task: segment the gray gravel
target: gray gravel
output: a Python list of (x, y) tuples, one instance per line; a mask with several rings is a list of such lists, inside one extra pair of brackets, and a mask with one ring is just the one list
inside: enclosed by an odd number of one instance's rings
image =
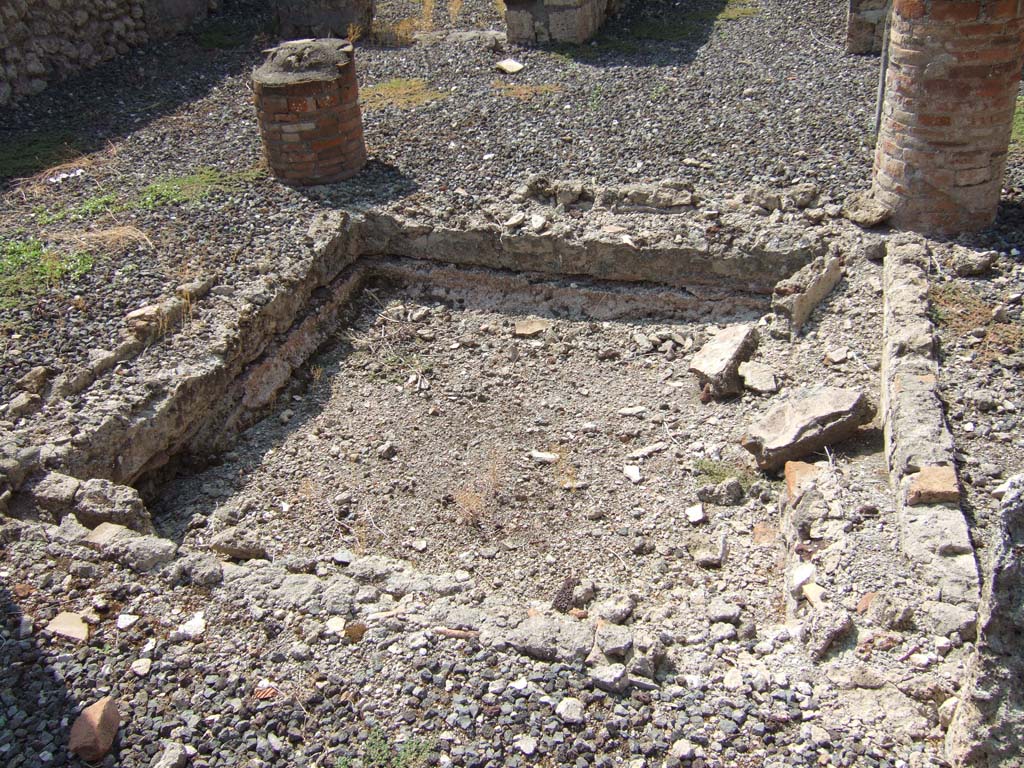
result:
[[(419, 79), (446, 97), (408, 110), (387, 106), (367, 111), (364, 124), (373, 162), (357, 180), (328, 190), (293, 191), (264, 179), (214, 191), (200, 202), (90, 216), (80, 223), (43, 222), (38, 212), (70, 211), (90, 197), (109, 193), (128, 205), (152, 182), (210, 166), (224, 173), (240, 173), (259, 164), (259, 146), (246, 80), (272, 36), (262, 32), (260, 14), (235, 7), (244, 45), (208, 51), (186, 35), (104, 65), (0, 115), (0, 139), (18, 138), (27, 130), (65, 132), (96, 155), (83, 176), (44, 186), (41, 193), (22, 188), (5, 194), (0, 230), (7, 237), (37, 237), (52, 243), (55, 231), (128, 224), (145, 231), (153, 246), (114, 249), (81, 278), (68, 279), (27, 307), (2, 312), (4, 361), (0, 371), (0, 396), (9, 397), (13, 378), (42, 363), (59, 370), (86, 359), (89, 349), (112, 345), (124, 315), (196, 275), (219, 271), (231, 283), (255, 274), (261, 262), (291, 249), (313, 213), (324, 206), (425, 205), (446, 219), (493, 197), (501, 201), (527, 176), (538, 171), (564, 178), (592, 178), (605, 182), (687, 177), (709, 191), (733, 192), (752, 182), (813, 180), (836, 197), (865, 182), (869, 171), (868, 133), (878, 59), (845, 56), (841, 51), (843, 9), (827, 1), (763, 0), (758, 15), (712, 26), (698, 23), (692, 40), (642, 40), (652, 30), (673, 29), (689, 11), (669, 3), (638, 3), (595, 44), (582, 49), (493, 51), (472, 40), (387, 49), (362, 40), (356, 58), (363, 89), (398, 78)], [(444, 3), (438, 4), (432, 28), (501, 28), (492, 0), (468, 0), (453, 23)], [(498, 73), (494, 62), (510, 54), (527, 65), (515, 78)], [(394, 20), (409, 14), (408, 4), (379, 2), (381, 19)], [(494, 84), (541, 86), (530, 99), (512, 98)]]

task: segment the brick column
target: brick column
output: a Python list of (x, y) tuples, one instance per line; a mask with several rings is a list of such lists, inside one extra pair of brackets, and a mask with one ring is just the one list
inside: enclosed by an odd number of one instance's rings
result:
[(253, 72), (253, 91), (262, 142), (269, 170), (278, 178), (289, 185), (312, 185), (336, 182), (356, 175), (366, 163), (366, 157), (352, 45), (348, 41), (335, 39), (296, 41), (285, 43), (272, 50), (266, 62)]
[(892, 224), (904, 228), (946, 234), (983, 229), (993, 222), (998, 206), (1024, 53), (1024, 0), (894, 0), (883, 116), (875, 152), (873, 196), (893, 211)]

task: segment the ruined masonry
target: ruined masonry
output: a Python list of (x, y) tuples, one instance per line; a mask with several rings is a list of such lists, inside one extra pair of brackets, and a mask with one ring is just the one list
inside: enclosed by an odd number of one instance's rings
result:
[(876, 54), (881, 52), (884, 44), (885, 24), (891, 8), (890, 0), (849, 0), (847, 22), (846, 52), (854, 54)]
[(510, 42), (523, 44), (559, 42), (580, 44), (587, 41), (593, 36), (609, 17), (620, 10), (622, 0), (507, 0), (506, 5), (507, 36)]
[(14, 97), (37, 94), (46, 88), (47, 84), (120, 55), (148, 41), (177, 34), (218, 6), (218, 0), (45, 0), (0, 0), (0, 105), (8, 104)]
[(1024, 54), (1024, 0), (897, 0), (892, 13), (883, 115), (875, 153), (873, 197), (891, 211), (894, 226), (931, 233), (947, 234), (984, 229), (994, 221), (999, 200)]

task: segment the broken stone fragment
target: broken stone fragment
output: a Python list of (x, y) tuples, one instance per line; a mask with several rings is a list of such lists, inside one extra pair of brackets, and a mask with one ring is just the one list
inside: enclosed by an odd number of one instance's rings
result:
[(81, 482), (76, 478), (56, 472), (50, 472), (43, 476), (34, 486), (31, 490), (31, 495), (38, 508), (51, 514), (55, 520), (61, 520), (74, 510), (75, 498), (80, 486)]
[(46, 625), (46, 631), (79, 642), (86, 642), (89, 637), (89, 628), (80, 614), (68, 612), (61, 612)]
[(909, 485), (906, 496), (906, 502), (908, 506), (923, 504), (948, 503), (960, 504), (960, 491), (954, 466), (925, 466), (917, 473), (909, 477)]
[(22, 391), (34, 394), (42, 394), (47, 382), (49, 374), (48, 369), (44, 366), (35, 366), (15, 382), (15, 386)]
[(630, 684), (625, 666), (619, 663), (596, 666), (591, 672), (591, 679), (595, 687), (608, 692), (617, 693), (624, 692)]
[(812, 387), (798, 390), (792, 393), (786, 401), (772, 408), (752, 426), (741, 440), (743, 447), (753, 454), (758, 466), (765, 470), (777, 470), (787, 461), (802, 458), (825, 447), (849, 438), (863, 425), (871, 421), (875, 414), (875, 408), (862, 391), (828, 387)]
[(697, 491), (698, 498), (701, 502), (723, 506), (734, 506), (740, 504), (745, 494), (743, 487), (738, 478), (731, 477), (715, 485), (709, 485), (701, 486)]
[(69, 742), (69, 750), (88, 763), (98, 763), (107, 755), (112, 746), (120, 724), (120, 718), (116, 701), (111, 697), (107, 696), (89, 706), (81, 713), (72, 726)]
[(693, 555), (695, 561), (701, 568), (715, 569), (719, 568), (723, 565), (727, 555), (728, 549), (727, 538), (724, 533), (719, 535), (716, 541), (708, 545), (698, 547), (694, 550)]
[(865, 228), (873, 228), (888, 220), (892, 214), (890, 209), (872, 197), (871, 192), (860, 192), (851, 194), (847, 197), (842, 207), (842, 215), (853, 223)]
[(806, 637), (808, 650), (813, 660), (820, 660), (826, 655), (833, 645), (853, 629), (853, 623), (847, 612), (840, 608), (824, 608), (813, 613), (806, 625)]
[(721, 330), (710, 340), (701, 349), (692, 359), (689, 368), (690, 372), (695, 374), (701, 387), (710, 386), (713, 397), (721, 397), (739, 393), (742, 389), (742, 380), (739, 373), (739, 366), (752, 355), (758, 344), (758, 336), (756, 328), (752, 325), (745, 324), (731, 326)]
[(776, 316), (787, 322), (789, 335), (794, 337), (799, 332), (814, 310), (832, 291), (843, 276), (843, 263), (839, 255), (829, 257), (818, 257), (788, 278), (777, 283), (772, 295), (772, 309)]
[(519, 652), (530, 657), (546, 661), (561, 661), (569, 663), (579, 663), (586, 659), (594, 644), (594, 630), (593, 625), (557, 615), (535, 615), (529, 617), (509, 633), (508, 642)]
[(16, 419), (31, 413), (41, 406), (42, 402), (42, 398), (37, 394), (26, 392), (21, 392), (9, 401), (7, 408), (7, 416), (12, 419)]
[(515, 337), (526, 338), (531, 338), (540, 335), (553, 326), (550, 321), (538, 319), (527, 319), (516, 321), (513, 332)]
[(268, 554), (266, 549), (255, 531), (249, 528), (230, 527), (215, 535), (209, 545), (212, 550), (227, 557), (239, 560), (268, 559)]
[(738, 371), (745, 388), (759, 394), (772, 394), (778, 391), (778, 382), (772, 369), (765, 364), (753, 362), (743, 362), (739, 367)]
[(998, 251), (975, 251), (969, 248), (961, 246), (954, 246), (951, 259), (953, 268), (959, 277), (970, 277), (983, 275), (990, 270), (998, 257)]
[(153, 529), (152, 520), (137, 491), (129, 486), (117, 485), (107, 480), (95, 478), (86, 481), (82, 484), (76, 496), (75, 513), (81, 523), (87, 527), (94, 528), (104, 522), (110, 522), (125, 526), (141, 533), (151, 533)]

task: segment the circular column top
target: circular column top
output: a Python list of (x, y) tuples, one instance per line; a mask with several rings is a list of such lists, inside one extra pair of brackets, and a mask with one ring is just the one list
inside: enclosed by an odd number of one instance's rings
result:
[(354, 48), (348, 40), (332, 38), (290, 40), (276, 47), (263, 51), (268, 54), (267, 60), (253, 71), (253, 79), (263, 85), (284, 85), (323, 80), (333, 80), (337, 78), (340, 69), (352, 63)]

